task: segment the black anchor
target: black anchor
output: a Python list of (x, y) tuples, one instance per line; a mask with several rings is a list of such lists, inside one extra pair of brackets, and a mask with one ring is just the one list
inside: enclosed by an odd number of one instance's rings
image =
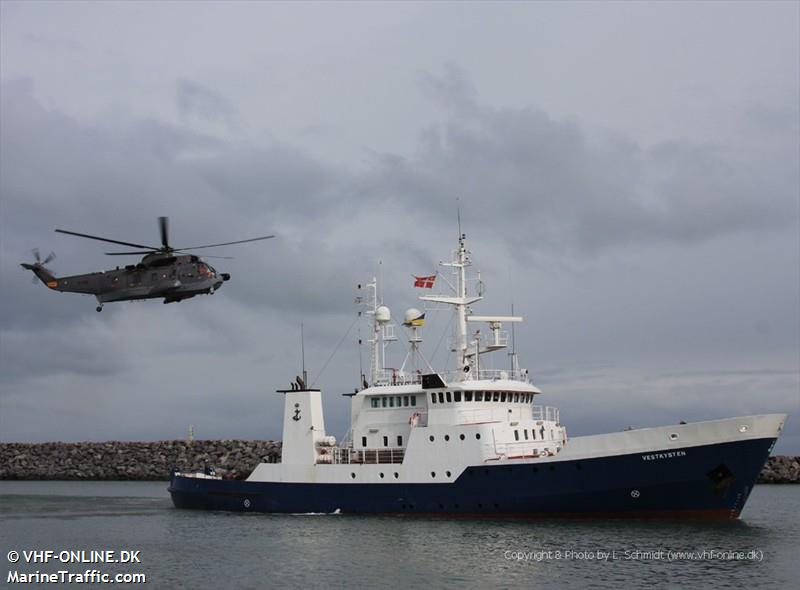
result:
[(298, 403), (295, 404), (294, 416), (291, 418), (295, 421), (299, 421), (300, 419), (301, 414)]

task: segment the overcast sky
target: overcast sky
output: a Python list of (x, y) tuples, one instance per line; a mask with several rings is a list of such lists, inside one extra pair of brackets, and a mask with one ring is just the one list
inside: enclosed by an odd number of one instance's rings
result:
[[(477, 313), (519, 313), (527, 320), (515, 331), (520, 358), (544, 393), (539, 403), (558, 406), (571, 436), (772, 411), (792, 414), (776, 453), (800, 453), (800, 51), (798, 2), (518, 3), (2, 2), (0, 13), (0, 441), (183, 439), (192, 424), (198, 438), (280, 438), (282, 399), (275, 391), (300, 372), (300, 322), (306, 327), (306, 362), (312, 381), (323, 389), (328, 430), (340, 438), (349, 425), (348, 393), (359, 383), (355, 286), (381, 273), (386, 301), (397, 318), (417, 303), (410, 275), (432, 274), (455, 245), (458, 207), (473, 257), (488, 289)], [(171, 242), (179, 246), (277, 234), (276, 240), (217, 249), (235, 260), (210, 261), (233, 278), (217, 294), (167, 306), (158, 301), (110, 304), (98, 315), (93, 298), (51, 292), (19, 267), (35, 247), (59, 254), (50, 267), (59, 276), (114, 267), (102, 244), (52, 232), (60, 228), (141, 243), (158, 243), (157, 216), (171, 216)], [(445, 364), (447, 317), (430, 313), (422, 349), (435, 365)], [(390, 348), (391, 364), (402, 362), (403, 341)]]

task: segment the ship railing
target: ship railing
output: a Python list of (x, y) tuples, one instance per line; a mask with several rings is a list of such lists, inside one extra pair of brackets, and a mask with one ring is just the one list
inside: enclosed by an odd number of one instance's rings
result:
[(521, 442), (499, 443), (495, 444), (495, 452), (497, 456), (504, 456), (510, 459), (536, 458), (552, 456), (556, 455), (562, 449), (563, 445), (557, 441), (546, 441), (542, 443)]
[[(528, 371), (523, 369), (514, 371), (513, 370), (491, 369), (481, 369), (475, 372), (470, 373), (468, 378), (472, 380), (487, 380), (491, 381), (506, 380), (519, 381), (525, 383), (530, 383)], [(441, 374), (447, 382), (459, 382), (465, 380), (465, 374), (461, 371), (449, 371)]]
[(535, 420), (545, 420), (560, 423), (560, 416), (558, 408), (547, 406), (532, 406), (532, 418)]
[(422, 380), (422, 375), (417, 372), (408, 373), (393, 369), (385, 369), (378, 372), (377, 379), (373, 386), (385, 386), (421, 384)]
[(377, 449), (359, 449), (336, 447), (332, 449), (332, 460), (325, 462), (331, 462), (335, 464), (399, 464), (403, 462), (405, 449), (401, 448)]

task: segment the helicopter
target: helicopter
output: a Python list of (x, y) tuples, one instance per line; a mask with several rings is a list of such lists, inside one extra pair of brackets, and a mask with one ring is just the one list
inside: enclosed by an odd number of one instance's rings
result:
[(187, 251), (271, 239), (274, 234), (230, 242), (196, 246), (189, 248), (173, 248), (168, 241), (168, 217), (158, 217), (162, 247), (156, 247), (110, 239), (61, 229), (54, 230), (60, 233), (142, 249), (141, 251), (119, 252), (105, 252), (111, 256), (145, 255), (139, 263), (127, 265), (110, 270), (56, 278), (46, 265), (56, 258), (53, 252), (42, 261), (38, 248), (33, 250), (35, 263), (20, 263), (24, 269), (31, 270), (37, 278), (49, 288), (58, 291), (94, 295), (98, 301), (97, 312), (102, 312), (104, 303), (159, 298), (163, 298), (164, 304), (182, 301), (200, 294), (212, 294), (231, 278), (229, 273), (218, 273), (212, 266), (196, 255)]

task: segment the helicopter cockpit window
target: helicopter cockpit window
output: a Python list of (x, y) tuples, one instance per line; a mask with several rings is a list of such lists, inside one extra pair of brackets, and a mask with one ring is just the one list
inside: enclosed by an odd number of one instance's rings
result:
[(198, 265), (198, 275), (207, 277), (212, 278), (215, 276), (215, 272), (213, 268), (205, 263), (201, 262)]

